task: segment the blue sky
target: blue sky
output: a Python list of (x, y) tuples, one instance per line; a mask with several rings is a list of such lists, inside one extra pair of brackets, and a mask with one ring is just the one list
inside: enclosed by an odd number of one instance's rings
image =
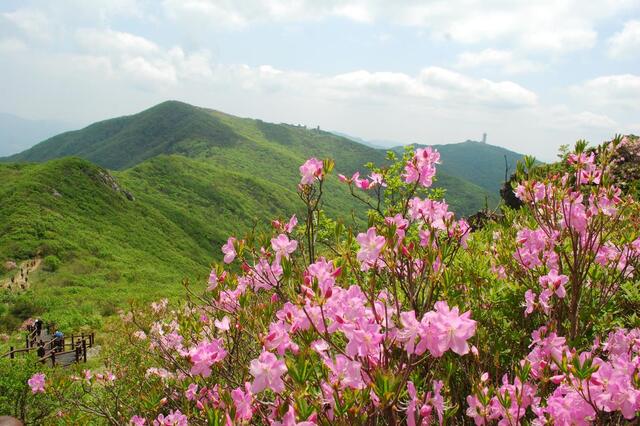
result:
[(489, 142), (550, 160), (559, 146), (583, 138), (597, 143), (617, 133), (640, 132), (640, 3), (635, 0), (603, 1), (550, 0), (530, 1), (483, 0), (390, 1), (378, 0), (104, 0), (6, 1), (0, 5), (0, 111), (32, 119), (53, 119), (81, 125), (109, 117), (136, 112), (167, 99), (177, 99), (235, 114), (277, 122), (301, 123), (375, 140), (429, 143), (449, 143), (478, 138), (486, 130)]

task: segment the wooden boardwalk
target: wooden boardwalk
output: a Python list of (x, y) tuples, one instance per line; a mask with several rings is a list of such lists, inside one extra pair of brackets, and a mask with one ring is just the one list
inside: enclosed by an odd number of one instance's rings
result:
[(21, 349), (15, 349), (11, 347), (9, 352), (0, 356), (5, 357), (14, 358), (18, 355), (32, 352), (37, 353), (41, 342), (44, 348), (44, 356), (39, 357), (38, 361), (53, 366), (67, 366), (75, 363), (86, 362), (87, 358), (87, 349), (94, 346), (94, 333), (66, 336), (56, 340), (56, 338), (47, 327), (43, 327), (39, 334), (34, 328), (29, 329), (28, 333), (25, 337), (25, 347)]

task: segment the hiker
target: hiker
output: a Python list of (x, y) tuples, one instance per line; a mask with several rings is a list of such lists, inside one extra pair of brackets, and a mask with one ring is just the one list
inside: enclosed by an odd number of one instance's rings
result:
[(44, 345), (44, 344), (41, 340), (38, 344), (37, 354), (38, 358), (42, 361), (39, 361), (44, 364), (45, 362), (46, 361), (41, 359), (45, 356), (46, 351)]
[(43, 326), (42, 320), (38, 319), (36, 319), (34, 323), (36, 334), (39, 337), (42, 331), (42, 324)]
[(76, 360), (80, 360), (82, 356), (82, 341), (79, 339), (77, 339), (75, 348), (76, 354)]
[(64, 335), (61, 331), (57, 330), (54, 334), (54, 346), (58, 348), (57, 349), (58, 352), (62, 352), (64, 349)]

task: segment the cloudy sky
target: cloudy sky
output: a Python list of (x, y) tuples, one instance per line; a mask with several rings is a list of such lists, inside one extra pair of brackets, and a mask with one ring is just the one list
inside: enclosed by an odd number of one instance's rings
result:
[(176, 99), (242, 116), (277, 122), (300, 123), (374, 140), (429, 143), (448, 143), (480, 138), (487, 131), (488, 142), (535, 155), (544, 160), (553, 159), (558, 146), (583, 138), (597, 143), (617, 133), (640, 132), (640, 3), (636, 0), (523, 0), (154, 0), (3, 0), (0, 4), (0, 111), (31, 119), (61, 120), (79, 126), (102, 119), (137, 112), (163, 100)]

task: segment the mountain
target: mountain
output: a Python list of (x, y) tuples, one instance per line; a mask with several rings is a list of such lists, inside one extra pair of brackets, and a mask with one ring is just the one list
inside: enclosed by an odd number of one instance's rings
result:
[[(259, 120), (237, 117), (220, 112), (175, 101), (168, 101), (136, 114), (98, 122), (80, 130), (68, 132), (55, 136), (23, 152), (0, 160), (4, 162), (40, 162), (67, 156), (79, 156), (111, 170), (122, 170), (133, 167), (159, 155), (178, 155), (199, 160), (218, 167), (261, 178), (280, 185), (288, 190), (293, 189), (298, 178), (298, 166), (310, 156), (335, 158), (337, 172), (348, 173), (361, 169), (364, 163), (384, 164), (385, 150), (368, 147), (349, 138), (327, 132), (294, 125), (269, 123)], [(448, 190), (447, 200), (455, 211), (462, 215), (470, 215), (485, 206), (485, 194), (472, 182), (441, 171), (437, 185)], [(345, 207), (343, 200), (335, 200), (334, 204)], [(333, 204), (329, 202), (330, 211)]]
[[(160, 154), (178, 154), (190, 157), (206, 158), (214, 162), (236, 158), (235, 164), (241, 166), (241, 160), (250, 159), (250, 168), (260, 159), (266, 162), (262, 169), (273, 167), (282, 168), (281, 161), (271, 162), (275, 157), (285, 157), (290, 160), (296, 160), (313, 154), (320, 157), (340, 153), (341, 157), (338, 167), (359, 168), (363, 159), (382, 161), (384, 154), (328, 132), (307, 129), (301, 126), (268, 123), (258, 120), (235, 117), (218, 111), (202, 108), (175, 101), (168, 101), (137, 114), (98, 122), (78, 131), (67, 132), (49, 139), (19, 154), (3, 159), (9, 162), (37, 162), (67, 156), (79, 156), (109, 169), (122, 170)], [(297, 174), (297, 169), (291, 173)]]
[(50, 137), (68, 129), (69, 125), (60, 122), (39, 120), (30, 120), (4, 113), (0, 113), (0, 156), (10, 155), (24, 150), (41, 141), (46, 138)]

